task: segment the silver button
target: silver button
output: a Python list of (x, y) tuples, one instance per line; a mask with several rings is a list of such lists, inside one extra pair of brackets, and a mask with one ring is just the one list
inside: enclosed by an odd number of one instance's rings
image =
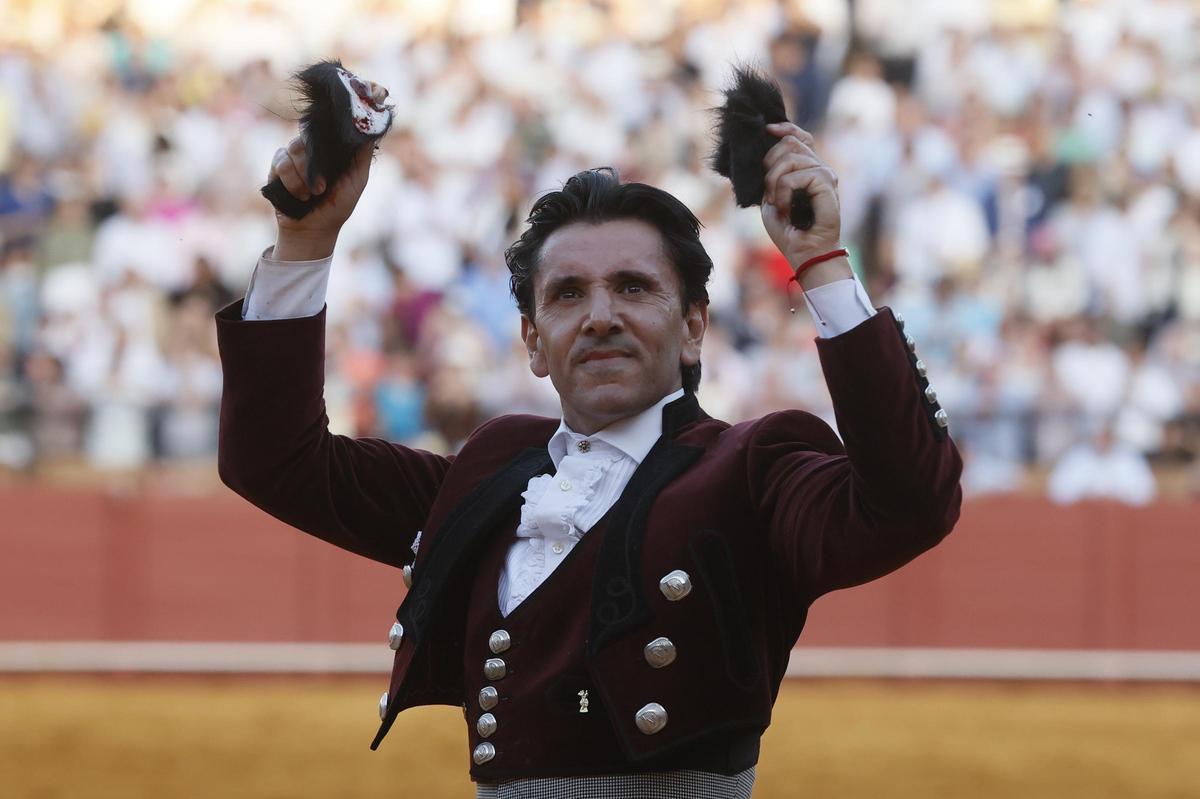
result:
[(584, 439), (586, 440), (581, 440), (577, 443), (577, 447), (580, 452), (586, 453), (590, 451), (591, 447), (591, 441)]
[(561, 542), (555, 542), (552, 546), (552, 550), (554, 554), (562, 554), (565, 548)]
[(486, 686), (480, 690), (478, 701), (481, 709), (485, 711), (493, 709), (498, 703), (498, 690), (493, 686)]
[(570, 480), (562, 480), (559, 485), (560, 489), (565, 492), (570, 491), (572, 486)]
[(926, 364), (922, 360), (918, 359), (915, 363), (915, 368), (918, 374), (922, 377), (926, 377), (927, 369)]
[(504, 660), (499, 658), (490, 658), (485, 661), (484, 668), (485, 677), (489, 680), (500, 680), (506, 675), (506, 665)]
[(385, 720), (389, 696), (387, 691), (385, 691), (380, 698), (378, 708), (380, 720)]
[(476, 746), (473, 752), (473, 762), (477, 765), (481, 765), (493, 759), (496, 755), (496, 748), (491, 742), (483, 742)]
[(937, 395), (936, 391), (932, 385), (930, 385), (925, 388), (924, 394), (927, 401), (931, 404), (936, 403), (937, 399)]
[(635, 719), (636, 725), (641, 732), (647, 735), (652, 735), (662, 730), (666, 725), (668, 720), (666, 710), (662, 705), (655, 702), (651, 702), (642, 707), (636, 714)]
[(501, 629), (493, 632), (489, 638), (489, 648), (493, 654), (499, 654), (509, 649), (511, 644), (511, 638), (509, 634), (506, 630)]
[(387, 641), (390, 649), (394, 650), (398, 650), (401, 646), (404, 633), (403, 626), (398, 622), (392, 624), (392, 626), (389, 632)]
[(413, 580), (413, 569), (411, 564), (406, 564), (402, 570), (402, 575), (403, 581), (407, 588), (411, 589)]
[(659, 587), (664, 596), (670, 601), (677, 601), (687, 596), (692, 589), (692, 585), (689, 574), (682, 570), (674, 570), (660, 579)]
[(903, 315), (899, 311), (894, 311), (893, 315), (896, 321), (900, 326), (903, 329), (905, 323), (905, 319)]
[(910, 335), (906, 335), (905, 342), (910, 351), (915, 352), (915, 345), (916, 347), (915, 339)]
[(482, 737), (486, 738), (491, 736), (497, 729), (497, 721), (494, 715), (490, 713), (484, 713), (478, 720), (476, 727), (478, 734)]
[(938, 425), (943, 428), (948, 427), (949, 421), (947, 412), (943, 409), (940, 409), (935, 413), (934, 417)]
[(674, 643), (665, 637), (658, 637), (646, 645), (644, 649), (644, 657), (650, 666), (657, 669), (662, 668), (674, 662), (677, 653)]

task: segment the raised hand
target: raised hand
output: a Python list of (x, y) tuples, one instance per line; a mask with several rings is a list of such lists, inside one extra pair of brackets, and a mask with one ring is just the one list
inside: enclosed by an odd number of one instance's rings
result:
[[(814, 138), (810, 133), (789, 122), (767, 124), (767, 131), (780, 139), (765, 155), (766, 185), (761, 211), (764, 225), (773, 242), (795, 270), (810, 258), (840, 248), (840, 204), (837, 192), (837, 176), (813, 151)], [(843, 257), (818, 264), (804, 272), (799, 281), (805, 289), (853, 276), (847, 260)], [(811, 199), (814, 213), (814, 224), (809, 230), (801, 230), (789, 223), (789, 208), (792, 195), (795, 190), (805, 191)]]
[(276, 210), (277, 236), (273, 257), (278, 260), (313, 260), (327, 257), (332, 254), (340, 230), (353, 211), (368, 181), (371, 162), (375, 146), (372, 142), (357, 150), (350, 168), (334, 186), (326, 186), (323, 176), (316, 176), (311, 186), (307, 180), (308, 166), (303, 136), (297, 136), (275, 153), (267, 178), (268, 183), (278, 176), (288, 192), (298, 199), (306, 200), (315, 195), (325, 195), (325, 199), (303, 218), (296, 221)]

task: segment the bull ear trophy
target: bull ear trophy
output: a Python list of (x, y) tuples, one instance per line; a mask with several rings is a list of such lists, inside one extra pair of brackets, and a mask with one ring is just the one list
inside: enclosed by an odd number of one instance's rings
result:
[[(382, 137), (392, 126), (394, 106), (385, 104), (388, 92), (383, 87), (362, 79), (345, 69), (339, 60), (317, 62), (296, 73), (292, 78), (303, 100), (300, 118), (300, 129), (305, 138), (308, 169), (307, 181), (311, 186), (317, 176), (323, 176), (327, 186), (333, 186), (348, 170), (355, 153), (362, 146)], [(261, 188), (262, 194), (282, 213), (293, 219), (301, 219), (325, 199), (326, 193), (302, 202), (286, 191), (279, 177)]]
[[(725, 103), (716, 109), (715, 146), (709, 157), (709, 164), (717, 172), (731, 181), (737, 206), (742, 207), (760, 205), (765, 191), (766, 171), (762, 162), (767, 152), (779, 139), (766, 131), (766, 124), (788, 121), (780, 87), (761, 72), (750, 67), (742, 66), (734, 69), (733, 84), (724, 91)], [(813, 227), (815, 216), (811, 198), (805, 190), (795, 190), (792, 195), (789, 212), (789, 222), (801, 231)]]

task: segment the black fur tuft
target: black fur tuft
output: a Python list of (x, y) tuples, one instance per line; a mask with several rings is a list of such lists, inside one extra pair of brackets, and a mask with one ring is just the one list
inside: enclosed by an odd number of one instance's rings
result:
[[(366, 134), (356, 128), (352, 114), (349, 93), (337, 72), (343, 65), (337, 60), (316, 62), (296, 73), (293, 78), (303, 102), (299, 127), (305, 139), (308, 168), (307, 180), (311, 185), (318, 176), (324, 177), (327, 187), (332, 187), (348, 170), (355, 154), (361, 146), (384, 135), (391, 126), (390, 114), (386, 129), (380, 134)], [(275, 177), (261, 192), (281, 212), (294, 219), (300, 219), (326, 198), (328, 191), (302, 202), (289, 194), (279, 179)]]
[[(766, 171), (762, 162), (767, 152), (779, 140), (764, 129), (767, 124), (788, 121), (780, 88), (773, 80), (753, 68), (743, 66), (735, 68), (733, 85), (724, 91), (725, 104), (716, 111), (716, 142), (708, 162), (715, 171), (731, 180), (738, 207), (760, 206), (765, 190)], [(792, 225), (803, 230), (810, 229), (815, 221), (811, 198), (801, 190), (793, 194), (789, 216)]]

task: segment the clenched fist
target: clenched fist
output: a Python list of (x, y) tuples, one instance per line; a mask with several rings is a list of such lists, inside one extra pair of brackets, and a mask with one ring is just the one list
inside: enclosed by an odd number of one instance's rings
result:
[[(813, 152), (814, 139), (810, 133), (789, 122), (767, 124), (767, 131), (780, 139), (765, 155), (766, 185), (761, 211), (765, 229), (794, 270), (811, 258), (840, 248), (840, 206), (837, 190), (837, 175)], [(839, 279), (852, 278), (853, 274), (846, 258), (840, 257), (810, 267), (800, 278), (801, 285), (807, 290)], [(797, 190), (805, 191), (811, 199), (814, 213), (814, 224), (809, 230), (801, 230), (789, 223), (789, 209), (792, 193)]]
[(268, 183), (278, 176), (288, 192), (298, 199), (306, 200), (315, 195), (326, 195), (324, 200), (302, 219), (296, 220), (276, 211), (277, 239), (272, 257), (278, 260), (313, 260), (327, 257), (332, 254), (340, 230), (353, 211), (368, 181), (370, 166), (375, 147), (374, 143), (365, 144), (356, 153), (350, 168), (335, 185), (326, 187), (324, 177), (317, 176), (311, 186), (307, 180), (308, 166), (304, 138), (299, 135), (275, 153), (267, 178)]

